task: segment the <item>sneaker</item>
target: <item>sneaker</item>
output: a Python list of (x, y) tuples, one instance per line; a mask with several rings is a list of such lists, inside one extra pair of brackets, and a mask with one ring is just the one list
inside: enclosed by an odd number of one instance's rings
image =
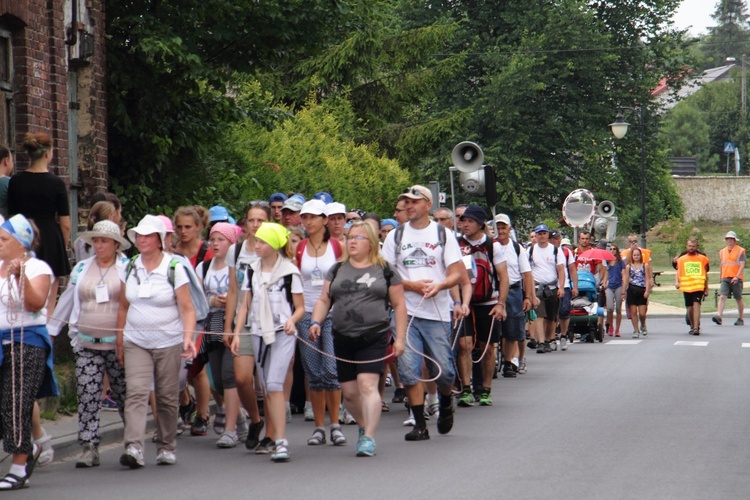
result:
[(503, 364), (503, 371), (502, 376), (505, 378), (513, 378), (517, 377), (517, 370), (513, 363), (509, 361), (505, 361)]
[(344, 408), (344, 415), (343, 422), (340, 422), (346, 425), (353, 425), (357, 424), (356, 420), (350, 412)]
[(735, 321), (734, 326), (744, 326), (744, 320), (740, 318)]
[(614, 332), (614, 330), (612, 326), (610, 324), (607, 328), (607, 335), (609, 336), (613, 336)]
[(460, 396), (458, 400), (458, 406), (463, 407), (473, 407), (473, 403), (476, 402), (472, 393), (468, 391), (463, 391)]
[(632, 338), (639, 338), (640, 336), (639, 332), (635, 332), (632, 334)]
[(546, 353), (543, 341), (542, 343), (537, 343), (536, 346), (536, 352), (539, 353)]
[(233, 432), (229, 432), (225, 431), (216, 442), (216, 446), (219, 448), (234, 448), (237, 446), (238, 438), (237, 433)]
[(440, 407), (439, 414), (437, 422), (438, 432), (441, 434), (447, 434), (452, 429), (454, 421), (454, 413), (452, 404), (447, 407)]
[(225, 431), (226, 419), (225, 408), (217, 406), (213, 426), (214, 432), (219, 435), (222, 435)]
[(518, 369), (518, 373), (521, 374), (526, 374), (527, 372), (527, 368), (526, 359), (525, 357), (521, 359)]
[(84, 443), (82, 447), (82, 453), (76, 462), (76, 468), (88, 468), (98, 466), (100, 465), (100, 460), (98, 451), (96, 447), (91, 443)]
[(645, 337), (649, 336), (648, 335), (648, 332), (646, 328), (642, 328), (641, 331), (642, 335)]
[(288, 448), (288, 442), (284, 439), (276, 442), (274, 451), (271, 454), (271, 460), (274, 462), (286, 462), (290, 460), (290, 454)]
[(528, 348), (533, 349), (537, 347), (537, 341), (534, 339), (532, 338), (528, 340), (527, 346)]
[(359, 457), (371, 457), (375, 455), (376, 444), (373, 439), (367, 436), (363, 436), (359, 441), (357, 445), (356, 456)]
[[(184, 433), (185, 429), (185, 423), (182, 418), (178, 415), (177, 421), (177, 425), (176, 436), (180, 436)], [(156, 433), (155, 431), (153, 437), (152, 441), (155, 442), (156, 440)]]
[(172, 465), (176, 464), (176, 454), (172, 451), (167, 450), (163, 450), (158, 453), (156, 460), (156, 465)]
[(567, 337), (563, 336), (560, 340), (560, 345), (561, 351), (566, 351), (568, 347), (568, 342)]
[(552, 352), (552, 349), (549, 341), (545, 341), (543, 344), (544, 352), (547, 353)]
[(239, 417), (237, 418), (236, 427), (236, 432), (238, 440), (243, 441), (243, 442), (247, 439), (249, 431), (248, 426), (247, 419), (247, 415), (244, 409), (241, 409)]
[(619, 330), (616, 330), (615, 333), (615, 337), (619, 337), (621, 336)]
[(312, 406), (305, 405), (303, 413), (304, 413), (304, 421), (314, 421), (314, 413), (312, 407)]
[(208, 429), (208, 419), (201, 418), (198, 414), (194, 418), (191, 428), (190, 434), (193, 436), (206, 436)]
[(414, 417), (411, 411), (410, 410), (409, 417), (403, 422), (403, 426), (412, 426), (412, 427), (416, 425), (416, 422)]
[(291, 423), (292, 421), (292, 413), (291, 406), (286, 406), (286, 414), (285, 419), (286, 417), (286, 423)]
[(479, 401), (480, 406), (492, 406), (493, 404), (489, 390), (484, 390), (486, 391), (483, 391)]
[(273, 452), (276, 448), (276, 444), (273, 440), (268, 437), (264, 437), (263, 439), (255, 449), (255, 454), (269, 454)]
[(103, 411), (118, 411), (118, 407), (115, 401), (108, 395), (101, 399), (100, 408)]
[(131, 469), (141, 468), (145, 465), (142, 451), (133, 445), (129, 445), (124, 453), (120, 456), (120, 464), (128, 467)]
[(440, 401), (436, 400), (426, 405), (425, 406), (425, 417), (428, 421), (430, 417), (438, 414), (439, 412), (439, 402)]
[(151, 441), (153, 442), (151, 443), (156, 443), (158, 439), (158, 430), (155, 430), (152, 435)]
[(393, 378), (389, 373), (386, 377), (385, 382), (385, 387), (391, 387), (393, 384)]
[(718, 325), (722, 325), (722, 318), (719, 316), (713, 316), (712, 319), (712, 321)]
[[(548, 352), (557, 351), (558, 345), (558, 341), (556, 340), (554, 340), (550, 342), (546, 342), (545, 344), (548, 344), (550, 348), (550, 351), (545, 351)], [(546, 350), (546, 345), (545, 348)]]
[(428, 430), (426, 427), (414, 427), (410, 432), (405, 435), (405, 441), (416, 441), (429, 440), (430, 438)]
[(249, 431), (245, 440), (245, 445), (246, 449), (251, 450), (255, 449), (260, 444), (259, 437), (260, 433), (264, 427), (264, 422), (262, 419), (257, 423), (250, 422)]
[(194, 398), (191, 397), (189, 403), (186, 405), (179, 405), (179, 417), (183, 420), (184, 424), (188, 424), (192, 421), (191, 416), (195, 410), (196, 406), (196, 402)]
[(404, 402), (405, 394), (405, 389), (403, 388), (396, 388), (394, 394), (392, 398), (392, 403), (402, 403)]

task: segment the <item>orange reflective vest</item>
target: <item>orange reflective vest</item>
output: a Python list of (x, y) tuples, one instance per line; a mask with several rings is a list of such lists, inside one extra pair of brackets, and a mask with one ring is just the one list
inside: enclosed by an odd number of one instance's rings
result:
[(694, 255), (686, 254), (677, 259), (677, 269), (680, 286), (680, 291), (687, 293), (702, 291), (705, 289), (707, 278), (707, 267), (710, 260), (705, 255), (699, 254)]
[(719, 252), (721, 268), (721, 279), (738, 277), (738, 279), (743, 280), (744, 272), (739, 274), (741, 263), (745, 260), (746, 250), (738, 245), (735, 245), (730, 253), (727, 246)]

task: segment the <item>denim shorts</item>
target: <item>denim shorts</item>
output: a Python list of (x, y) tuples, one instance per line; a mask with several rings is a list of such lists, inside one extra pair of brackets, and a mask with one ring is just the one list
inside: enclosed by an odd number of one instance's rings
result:
[(404, 353), (400, 358), (398, 364), (400, 381), (407, 386), (416, 385), (422, 374), (422, 367), (424, 362), (428, 368), (430, 378), (435, 377), (438, 371), (434, 361), (423, 358), (423, 353), (434, 359), (440, 367), (441, 371), (440, 377), (436, 381), (439, 388), (451, 387), (455, 378), (454, 361), (451, 345), (451, 323), (419, 318), (410, 318), (411, 325), (407, 332), (407, 339)]
[(572, 290), (569, 288), (564, 288), (564, 295), (560, 302), (558, 313), (558, 318), (561, 320), (569, 319), (570, 315), (571, 308)]
[(523, 301), (524, 293), (521, 287), (509, 289), (508, 295), (506, 301), (506, 312), (507, 316), (505, 320), (500, 322), (500, 334), (501, 338), (511, 341), (522, 341), (526, 339), (525, 326), (526, 314), (523, 309)]
[[(300, 339), (299, 348), (304, 370), (308, 380), (310, 389), (314, 391), (332, 391), (340, 389), (336, 366), (336, 360), (332, 357), (334, 353), (334, 345), (331, 319), (329, 315), (321, 324), (321, 334), (315, 342), (310, 340), (308, 334), (312, 313), (305, 313), (302, 319), (297, 323), (298, 335)], [(307, 344), (312, 343), (318, 350), (314, 349)], [(324, 351), (327, 355), (321, 353), (317, 350)]]

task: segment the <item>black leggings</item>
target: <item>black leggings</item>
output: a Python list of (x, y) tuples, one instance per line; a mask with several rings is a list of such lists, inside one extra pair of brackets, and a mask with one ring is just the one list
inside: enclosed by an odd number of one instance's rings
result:
[[(32, 454), (31, 430), (33, 406), (37, 395), (44, 379), (47, 353), (45, 348), (25, 344), (13, 343), (14, 363), (11, 357), (11, 344), (3, 345), (3, 362), (0, 369), (0, 432), (3, 442), (3, 450), (10, 454)], [(15, 392), (12, 370), (15, 366)], [(15, 421), (12, 415), (15, 402)], [(20, 371), (23, 363), (23, 373)]]

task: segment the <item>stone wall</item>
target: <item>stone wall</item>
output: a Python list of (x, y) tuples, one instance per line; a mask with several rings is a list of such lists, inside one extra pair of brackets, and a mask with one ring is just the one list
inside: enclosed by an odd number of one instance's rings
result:
[(696, 177), (673, 177), (678, 193), (682, 200), (685, 211), (684, 220), (689, 221), (705, 220), (710, 221), (721, 221), (750, 218), (750, 211), (748, 211), (748, 200), (750, 200), (750, 177), (706, 176)]

